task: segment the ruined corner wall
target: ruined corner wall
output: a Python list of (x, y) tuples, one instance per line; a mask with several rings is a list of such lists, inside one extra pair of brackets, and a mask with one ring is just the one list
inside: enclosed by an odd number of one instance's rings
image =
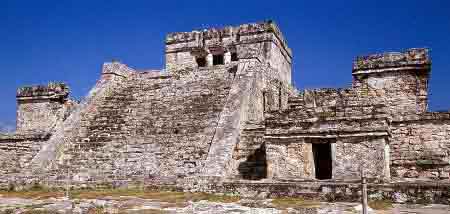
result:
[(317, 179), (316, 165), (313, 148), (314, 144), (330, 144), (332, 164), (329, 169), (331, 174), (330, 179), (343, 180), (352, 180), (360, 178), (360, 167), (363, 167), (367, 176), (381, 180), (389, 179), (389, 167), (387, 158), (385, 152), (385, 148), (387, 144), (386, 138), (377, 136), (354, 136), (350, 137), (332, 137), (294, 138), (279, 140), (271, 139), (266, 141), (266, 147), (268, 166), (268, 175), (271, 179), (290, 181), (308, 180)]
[(33, 157), (38, 153), (41, 148), (42, 143), (49, 139), (47, 134), (0, 134), (0, 187), (7, 184), (10, 177), (20, 174), (21, 169), (27, 167)]
[(367, 56), (359, 57), (354, 61), (353, 70), (353, 89), (357, 91), (360, 95), (370, 97), (379, 103), (383, 103), (388, 108), (388, 112), (392, 117), (399, 118), (406, 115), (422, 113), (427, 111), (428, 92), (428, 84), (431, 62), (427, 49), (409, 49), (404, 52), (398, 53), (392, 53), (376, 54)]
[(247, 70), (247, 72), (255, 76), (254, 81), (250, 88), (248, 106), (248, 110), (243, 110), (244, 115), (250, 113), (255, 116), (243, 118), (240, 127), (239, 139), (236, 144), (232, 153), (232, 165), (228, 168), (232, 169), (229, 174), (229, 178), (250, 179), (264, 178), (266, 176), (264, 154), (265, 150), (264, 145), (264, 136), (266, 127), (265, 120), (265, 113), (269, 111), (280, 111), (287, 108), (287, 103), (288, 97), (295, 93), (293, 88), (285, 83), (280, 76), (277, 70), (269, 66), (257, 63), (259, 65)]
[(57, 121), (50, 133), (47, 133), (47, 139), (39, 141), (40, 149), (36, 151), (35, 155), (28, 159), (24, 167), (19, 168), (20, 173), (16, 175), (8, 175), (9, 182), (17, 183), (28, 182), (51, 182), (65, 178), (68, 166), (62, 159), (72, 154), (62, 152), (73, 144), (74, 136), (79, 130), (81, 118), (86, 117), (93, 108), (94, 110), (98, 99), (108, 94), (108, 90), (113, 90), (115, 85), (129, 72), (122, 64), (116, 63), (105, 63), (103, 67), (101, 78), (91, 90), (86, 98), (82, 102), (75, 106), (65, 120)]
[(17, 92), (17, 124), (16, 131), (20, 133), (35, 133), (39, 132), (44, 133), (50, 132), (57, 122), (65, 119), (77, 103), (68, 99), (69, 89), (64, 83), (51, 83), (46, 86), (32, 86), (19, 88)]
[(391, 172), (393, 178), (400, 179), (415, 179), (419, 178), (423, 179), (444, 180), (448, 180), (450, 171), (450, 113), (423, 113), (425, 114), (411, 116), (400, 121), (393, 121), (391, 130), (392, 136), (390, 139), (391, 155)]
[(401, 53), (390, 53), (371, 55), (363, 57), (358, 57), (353, 66), (353, 87), (360, 94), (370, 97), (376, 102), (383, 103), (386, 107), (386, 111), (390, 116), (392, 120), (390, 128), (389, 146), (391, 167), (390, 172), (393, 179), (433, 179), (447, 180), (449, 176), (449, 146), (450, 136), (447, 132), (449, 117), (448, 113), (441, 113), (427, 112), (428, 88), (428, 81), (430, 73), (431, 60), (427, 49), (409, 49)]
[(368, 175), (382, 179), (389, 177), (389, 160), (385, 153), (386, 141), (388, 133), (388, 122), (383, 105), (374, 105), (373, 100), (366, 97), (362, 97), (356, 92), (350, 89), (319, 89), (315, 90), (308, 90), (289, 98), (288, 109), (281, 112), (268, 112), (266, 122), (267, 129), (264, 138), (266, 145), (269, 177), (279, 179), (315, 179), (316, 171), (313, 146), (319, 144), (329, 144), (331, 148), (330, 154), (322, 154), (331, 156), (332, 164), (330, 168), (333, 179), (354, 179), (358, 177), (360, 166), (364, 167)]

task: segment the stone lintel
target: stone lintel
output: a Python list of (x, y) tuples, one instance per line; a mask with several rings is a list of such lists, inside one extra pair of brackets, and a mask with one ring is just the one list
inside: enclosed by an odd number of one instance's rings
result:
[[(167, 35), (165, 43), (168, 45), (183, 43), (190, 43), (202, 40), (214, 40), (221, 41), (226, 38), (232, 40), (234, 45), (241, 44), (241, 42), (248, 43), (239, 39), (240, 36), (248, 36), (270, 34), (274, 35), (277, 41), (274, 43), (279, 43), (283, 50), (286, 51), (290, 58), (292, 58), (292, 51), (288, 48), (287, 43), (285, 39), (278, 26), (274, 22), (270, 21), (256, 23), (244, 24), (237, 26), (229, 26), (221, 28), (215, 28), (205, 29), (201, 31), (196, 30), (191, 32), (180, 32), (170, 33)], [(192, 47), (188, 46), (176, 48), (177, 49), (166, 50), (166, 53), (178, 52), (183, 51), (197, 51), (198, 47)], [(260, 38), (255, 38), (250, 41), (253, 43), (270, 41), (272, 40), (264, 36)], [(229, 49), (233, 49), (235, 47), (225, 47)]]
[(372, 137), (387, 136), (390, 134), (386, 131), (374, 131), (370, 132), (366, 131), (368, 132), (353, 132), (355, 133), (350, 132), (328, 133), (322, 133), (318, 132), (314, 133), (313, 132), (307, 133), (291, 133), (288, 135), (284, 134), (280, 135), (273, 135), (265, 134), (264, 139), (270, 140), (268, 139), (286, 140), (294, 139), (315, 138), (335, 138), (356, 137)]
[(15, 133), (0, 133), (0, 143), (6, 141), (15, 141), (34, 140), (45, 140), (49, 138), (51, 134), (44, 132), (40, 133), (19, 133), (21, 134)]
[(392, 68), (401, 68), (400, 70), (408, 69), (419, 70), (429, 70), (431, 63), (431, 59), (429, 55), (429, 50), (425, 48), (413, 48), (407, 50), (403, 52), (390, 52), (379, 54), (375, 54), (364, 56), (358, 56), (353, 63), (353, 74), (368, 73), (380, 72), (393, 71)]
[(55, 99), (59, 100), (63, 99), (63, 100), (67, 98), (69, 94), (69, 87), (64, 83), (50, 83), (47, 85), (25, 86), (18, 89), (17, 92), (16, 96), (17, 100), (34, 100), (45, 99), (43, 100)]

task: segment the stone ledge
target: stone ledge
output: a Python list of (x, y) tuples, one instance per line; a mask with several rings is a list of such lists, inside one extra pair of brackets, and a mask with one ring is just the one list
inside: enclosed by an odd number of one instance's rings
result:
[[(245, 181), (225, 182), (220, 186), (215, 187), (224, 192), (237, 192), (241, 194), (255, 194), (268, 193), (267, 197), (298, 197), (312, 197), (316, 199), (331, 201), (359, 201), (361, 196), (361, 184), (355, 180), (349, 182), (345, 181), (336, 181), (296, 182), (251, 182)], [(381, 197), (380, 199), (391, 200), (397, 203), (413, 203), (420, 201), (430, 203), (436, 203), (449, 204), (450, 202), (448, 191), (450, 187), (450, 182), (396, 182), (389, 182), (387, 183), (368, 183), (368, 194)]]
[(335, 131), (327, 131), (323, 130), (325, 131), (306, 131), (290, 133), (270, 133), (272, 132), (267, 133), (267, 131), (264, 137), (264, 139), (268, 139), (287, 140), (293, 139), (312, 138), (328, 138), (351, 137), (374, 137), (387, 136), (389, 135), (388, 131), (364, 131), (356, 132), (358, 131), (353, 132)]
[(358, 56), (353, 63), (353, 74), (358, 73), (362, 70), (367, 70), (387, 68), (402, 67), (415, 67), (428, 69), (431, 64), (431, 60), (428, 54), (429, 50), (425, 48), (413, 48), (400, 53), (396, 52), (392, 52), (386, 53), (363, 56)]
[(25, 86), (18, 89), (17, 92), (16, 96), (18, 100), (37, 99), (64, 99), (68, 97), (69, 93), (69, 87), (64, 83), (50, 83), (47, 85)]
[(34, 140), (45, 140), (49, 138), (51, 134), (47, 133), (0, 133), (0, 142), (5, 141), (15, 141)]
[(450, 112), (424, 112), (426, 113), (419, 114), (415, 114), (400, 116), (394, 116), (392, 122), (404, 122), (423, 121), (446, 121), (450, 120)]
[(278, 26), (274, 22), (270, 21), (266, 21), (264, 22), (245, 24), (238, 26), (228, 26), (221, 28), (214, 28), (206, 29), (202, 31), (182, 32), (169, 33), (166, 38), (166, 45), (181, 43), (186, 43), (193, 42), (197, 40), (202, 37), (209, 40), (212, 39), (219, 39), (240, 36), (244, 36), (260, 34), (267, 33), (273, 33), (280, 44), (290, 57), (292, 57), (292, 51), (288, 48), (287, 43), (285, 39)]

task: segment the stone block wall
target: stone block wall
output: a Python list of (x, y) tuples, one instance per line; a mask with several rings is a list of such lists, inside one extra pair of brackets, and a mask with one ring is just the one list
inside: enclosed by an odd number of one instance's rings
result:
[(199, 67), (197, 60), (199, 59), (204, 60), (205, 67), (213, 66), (213, 55), (222, 55), (224, 58), (224, 64), (229, 64), (232, 60), (237, 61), (247, 59), (256, 59), (263, 63), (267, 63), (273, 68), (277, 70), (282, 81), (290, 84), (291, 78), (292, 53), (277, 26), (271, 22), (263, 22), (265, 23), (246, 24), (235, 27), (225, 27), (221, 29), (211, 29), (200, 31), (184, 32), (169, 34), (166, 39), (166, 69), (170, 72), (189, 72)]
[(21, 169), (28, 167), (31, 160), (40, 150), (43, 142), (44, 142), (49, 138), (48, 134), (0, 134), (0, 183), (8, 183), (8, 177), (21, 173)]
[(419, 115), (400, 121), (393, 121), (391, 130), (392, 136), (390, 139), (391, 153), (391, 171), (392, 177), (400, 179), (415, 179), (419, 178), (423, 179), (444, 180), (448, 180), (450, 171), (450, 117), (449, 113), (427, 113)]
[(304, 138), (278, 139), (274, 138), (266, 140), (265, 144), (266, 148), (268, 165), (269, 177), (274, 179), (289, 180), (306, 180), (317, 179), (316, 165), (317, 163), (314, 158), (314, 144), (330, 143), (331, 149), (330, 158), (332, 159), (330, 169), (331, 179), (340, 180), (347, 180), (358, 179), (360, 176), (360, 168), (363, 167), (367, 176), (374, 179), (385, 180), (390, 178), (389, 171), (389, 158), (385, 152), (386, 142), (384, 137), (365, 137), (354, 136), (350, 137), (326, 138)]
[(105, 177), (126, 179), (140, 178), (144, 175), (159, 177), (174, 177), (191, 175), (197, 173), (207, 155), (221, 112), (225, 104), (234, 76), (230, 69), (222, 67), (216, 69), (200, 70), (186, 76), (178, 77), (162, 74), (154, 75), (135, 73), (125, 78), (122, 83), (107, 96), (97, 102), (94, 109), (81, 121), (81, 129), (73, 146), (66, 152), (72, 154), (70, 160), (74, 174), (85, 174), (96, 169), (87, 166), (101, 166), (99, 170)]
[[(233, 167), (234, 169), (230, 177), (243, 179), (244, 178), (250, 178), (254, 177), (259, 178), (263, 178), (267, 176), (267, 173), (259, 170), (258, 167), (265, 167), (266, 162), (265, 157), (263, 153), (265, 153), (264, 142), (265, 127), (264, 123), (255, 124), (251, 124), (247, 123), (241, 131), (239, 141), (235, 148), (233, 152), (233, 157), (234, 163)], [(258, 151), (261, 149), (262, 153)]]
[(363, 168), (366, 176), (372, 179), (383, 180), (390, 180), (389, 156), (386, 153), (386, 147), (388, 144), (386, 135), (378, 137), (374, 136), (366, 136), (364, 137), (355, 137), (339, 138), (336, 143), (334, 156), (335, 160), (333, 166), (333, 178), (342, 180), (349, 179), (356, 179), (360, 177), (360, 169)]
[(359, 168), (363, 166), (367, 174), (378, 179), (389, 179), (389, 158), (385, 150), (389, 127), (389, 116), (383, 103), (379, 103), (368, 96), (362, 96), (354, 89), (316, 89), (314, 90), (306, 90), (294, 96), (289, 97), (288, 108), (282, 111), (273, 111), (266, 113), (266, 132), (264, 138), (266, 146), (269, 175), (273, 178), (280, 179), (305, 180), (316, 179), (317, 159), (318, 154), (314, 154), (315, 147), (320, 144), (328, 144), (331, 148), (330, 154), (319, 154), (323, 155), (330, 155), (332, 160), (329, 169), (332, 179), (357, 179), (360, 174)]
[[(306, 90), (295, 96), (289, 98), (288, 109), (281, 112), (271, 112), (266, 115), (266, 133), (264, 137), (270, 169), (277, 167), (276, 172), (269, 172), (285, 178), (292, 177), (313, 178), (312, 173), (298, 171), (287, 165), (299, 166), (303, 169), (313, 166), (311, 157), (299, 155), (300, 153), (292, 152), (296, 158), (290, 158), (289, 149), (294, 144), (300, 144), (303, 152), (305, 147), (312, 139), (321, 138), (334, 139), (336, 143), (333, 147), (333, 179), (346, 179), (357, 178), (359, 174), (359, 167), (364, 166), (369, 176), (380, 179), (419, 178), (448, 179), (448, 155), (446, 127), (447, 114), (427, 113), (427, 95), (429, 72), (431, 62), (427, 49), (410, 49), (401, 53), (390, 53), (371, 55), (357, 58), (354, 63), (353, 70), (353, 83), (352, 88), (344, 89), (328, 89)], [(367, 154), (371, 156), (362, 157)]]
[(259, 65), (254, 70), (256, 77), (255, 82), (251, 88), (249, 96), (248, 110), (243, 111), (245, 116), (241, 125), (241, 129), (239, 139), (233, 152), (233, 161), (232, 161), (230, 177), (234, 178), (259, 179), (267, 177), (264, 138), (266, 128), (265, 119), (265, 112), (274, 111), (280, 111), (287, 108), (287, 101), (289, 96), (295, 93), (293, 88), (282, 81), (281, 75), (273, 67)]
[(266, 152), (268, 168), (268, 178), (275, 179), (309, 180), (315, 178), (312, 148), (310, 143), (305, 143), (304, 139), (298, 139), (291, 142), (293, 143), (277, 143), (270, 141), (266, 141)]
[(68, 99), (69, 89), (64, 83), (51, 83), (46, 86), (32, 86), (19, 88), (17, 92), (17, 132), (49, 132), (56, 124), (60, 120), (64, 120), (77, 103)]
[(395, 117), (411, 114), (422, 113), (427, 111), (428, 89), (428, 83), (431, 61), (427, 49), (410, 49), (401, 53), (392, 53), (378, 54), (360, 57), (355, 60), (353, 68), (353, 88), (362, 96), (367, 96), (387, 106), (389, 114)]

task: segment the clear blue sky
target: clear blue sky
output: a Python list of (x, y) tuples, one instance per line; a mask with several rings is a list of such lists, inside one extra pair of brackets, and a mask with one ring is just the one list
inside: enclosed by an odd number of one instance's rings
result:
[(102, 63), (116, 58), (134, 68), (163, 68), (164, 56), (164, 39), (167, 32), (186, 31), (216, 26), (231, 25), (270, 19), (274, 20), (281, 28), (294, 54), (293, 77), (298, 88), (339, 87), (348, 87), (351, 82), (351, 69), (352, 61), (356, 55), (389, 51), (397, 51), (412, 47), (430, 47), (433, 63), (430, 93), (430, 109), (450, 109), (450, 0), (368, 1), (299, 1), (265, 1), (261, 0), (219, 1), (205, 0), (183, 1), (160, 1), (114, 0), (102, 1), (88, 0), (66, 1), (57, 0), (53, 1), (0, 0), (0, 94), (2, 101), (0, 108), (0, 121), (15, 121), (15, 91), (17, 87), (29, 84), (43, 84), (49, 81), (64, 81), (70, 85), (74, 97), (83, 97), (98, 79)]

